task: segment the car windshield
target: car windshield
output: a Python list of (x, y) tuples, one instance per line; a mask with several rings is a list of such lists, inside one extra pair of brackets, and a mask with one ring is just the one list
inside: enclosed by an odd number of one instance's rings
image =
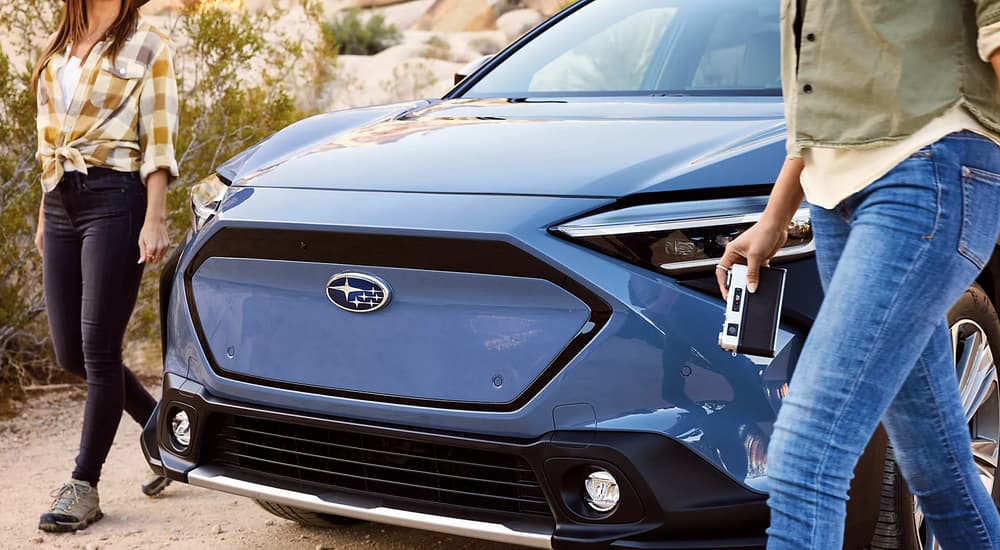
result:
[(779, 2), (758, 0), (595, 0), (585, 5), (513, 53), (466, 92), (464, 97), (501, 97), (514, 98), (611, 95), (688, 95), (707, 96), (780, 95)]

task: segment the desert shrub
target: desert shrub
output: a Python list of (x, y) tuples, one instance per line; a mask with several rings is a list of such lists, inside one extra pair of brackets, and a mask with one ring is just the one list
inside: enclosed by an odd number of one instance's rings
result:
[(449, 42), (443, 38), (437, 35), (432, 35), (426, 42), (426, 48), (424, 51), (424, 57), (431, 59), (436, 59), (448, 61), (452, 60), (453, 54), (451, 50), (451, 46)]
[(486, 37), (479, 37), (470, 41), (469, 47), (482, 55), (492, 55), (498, 53), (504, 46), (504, 44), (492, 38)]
[[(0, 52), (0, 398), (4, 397), (4, 390), (50, 374), (51, 359), (46, 337), (44, 307), (41, 290), (41, 260), (34, 250), (34, 231), (41, 194), (39, 166), (33, 155), (36, 146), (34, 94), (28, 90), (29, 68), (20, 66), (19, 60), (28, 44), (12, 47), (5, 43)], [(0, 27), (5, 35), (23, 35), (36, 26), (41, 27), (55, 24), (51, 6), (40, 2), (8, 3), (0, 7)]]
[[(511, 11), (528, 7), (531, 7), (522, 0), (497, 0), (493, 5), (493, 10), (496, 16), (499, 16)], [(579, 0), (562, 0), (560, 7), (560, 9), (567, 7), (572, 4), (576, 3)]]
[(498, 0), (493, 5), (494, 14), (498, 17), (510, 11), (516, 10), (524, 7), (522, 0)]
[(325, 22), (322, 27), (324, 37), (329, 47), (334, 47), (340, 54), (351, 55), (374, 55), (400, 42), (402, 37), (400, 32), (395, 25), (387, 24), (384, 17), (380, 14), (364, 17), (360, 9), (355, 8), (346, 11), (331, 21)]
[(428, 89), (436, 85), (439, 79), (424, 61), (408, 61), (393, 68), (392, 77), (381, 82), (381, 88), (386, 91), (391, 102), (411, 100), (411, 99), (425, 97)]
[(450, 47), (450, 43), (445, 39), (439, 35), (434, 35), (427, 39), (426, 43), (429, 47), (446, 49)]
[[(167, 30), (175, 43), (174, 56), (180, 91), (180, 127), (177, 152), (181, 176), (170, 188), (168, 203), (172, 242), (180, 242), (189, 225), (188, 188), (226, 158), (316, 110), (309, 98), (297, 99), (292, 90), (304, 90), (307, 96), (333, 78), (334, 54), (319, 38), (322, 13), (316, 0), (302, 0), (295, 8), (254, 13), (221, 10), (210, 0), (187, 0), (182, 11), (171, 18)], [(28, 89), (31, 70), (48, 33), (55, 28), (55, 10), (63, 4), (46, 0), (26, 0), (0, 4), (0, 33), (5, 43), (0, 55), (0, 391), (14, 383), (49, 378), (55, 372), (49, 355), (41, 288), (41, 262), (32, 245), (40, 196), (39, 169), (34, 154), (36, 147), (34, 93)], [(146, 274), (129, 334), (130, 341), (158, 345), (158, 268), (149, 267)], [(283, 33), (275, 22), (284, 17), (298, 18), (293, 31)], [(313, 36), (300, 30), (314, 28)]]

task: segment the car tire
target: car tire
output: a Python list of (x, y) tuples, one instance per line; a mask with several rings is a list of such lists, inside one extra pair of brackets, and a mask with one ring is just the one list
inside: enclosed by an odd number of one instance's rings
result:
[(281, 518), (293, 521), (306, 526), (330, 529), (331, 528), (338, 528), (365, 523), (363, 520), (327, 514), (322, 514), (299, 508), (268, 501), (254, 499), (254, 501), (265, 510), (272, 514)]
[[(959, 349), (956, 353), (956, 369), (963, 363), (961, 353), (969, 344), (973, 334), (978, 332), (986, 337), (993, 365), (992, 383), (994, 387), (991, 395), (977, 409), (977, 413), (969, 425), (974, 437), (995, 442), (1000, 438), (1000, 396), (996, 386), (996, 358), (1000, 358), (1000, 323), (996, 311), (984, 290), (979, 285), (973, 285), (961, 297), (949, 312), (948, 318)], [(933, 541), (927, 542), (928, 533), (918, 506), (899, 472), (890, 446), (886, 457), (881, 490), (880, 512), (870, 550), (936, 550), (941, 548)], [(995, 450), (991, 461), (977, 456), (985, 484), (991, 485), (994, 502), (999, 504), (1000, 491), (997, 486), (997, 455)], [(968, 380), (960, 380), (960, 385), (969, 384)]]

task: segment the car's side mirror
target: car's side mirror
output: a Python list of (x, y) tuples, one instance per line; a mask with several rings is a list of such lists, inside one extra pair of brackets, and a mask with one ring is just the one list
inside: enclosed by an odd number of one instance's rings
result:
[(494, 55), (487, 55), (467, 65), (454, 74), (454, 84), (456, 85), (484, 65), (494, 57)]

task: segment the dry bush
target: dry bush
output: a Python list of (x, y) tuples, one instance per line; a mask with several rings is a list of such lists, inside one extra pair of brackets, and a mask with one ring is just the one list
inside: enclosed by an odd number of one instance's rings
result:
[(427, 89), (437, 84), (438, 80), (433, 71), (422, 61), (407, 61), (401, 65), (393, 68), (392, 78), (381, 82), (381, 86), (389, 95), (389, 102), (406, 101), (416, 98), (424, 97)]
[(425, 58), (442, 60), (447, 61), (454, 61), (454, 55), (452, 51), (450, 43), (446, 40), (438, 35), (433, 35), (426, 42), (426, 48), (423, 55)]
[(35, 115), (36, 102), (26, 83), (30, 73), (27, 67), (17, 67), (18, 61), (33, 51), (39, 40), (33, 34), (37, 29), (55, 25), (51, 2), (17, 2), (0, 6), (0, 28), (4, 41), (0, 56), (0, 399), (8, 387), (22, 385), (29, 380), (50, 375), (51, 354), (47, 346), (46, 325), (41, 289), (41, 259), (34, 250), (33, 241), (41, 189), (39, 182), (40, 168), (34, 157), (36, 145)]
[[(190, 184), (210, 173), (214, 166), (248, 146), (315, 111), (315, 95), (308, 92), (324, 89), (334, 75), (335, 54), (318, 36), (323, 14), (317, 0), (302, 0), (291, 9), (260, 12), (235, 12), (219, 9), (213, 1), (187, 0), (183, 10), (171, 19), (155, 21), (172, 36), (180, 91), (180, 128), (177, 151), (181, 176), (170, 188), (168, 203), (172, 241), (179, 242), (189, 226), (188, 191)], [(31, 70), (47, 35), (54, 30), (61, 3), (50, 0), (23, 0), (0, 4), (0, 122), (0, 393), (31, 381), (46, 380), (57, 374), (51, 359), (41, 289), (41, 262), (32, 245), (41, 191), (36, 159), (35, 101), (33, 92), (28, 89)], [(158, 346), (158, 270), (148, 268), (128, 338), (133, 341)], [(285, 17), (296, 20), (286, 33), (277, 22)], [(304, 90), (310, 97), (300, 101), (292, 90)], [(146, 370), (158, 369), (160, 365), (146, 365)]]
[(322, 24), (323, 35), (329, 48), (334, 48), (340, 53), (346, 55), (374, 55), (399, 43), (402, 39), (402, 34), (395, 25), (386, 23), (384, 15), (378, 14), (365, 16), (360, 8), (353, 8)]
[(499, 0), (493, 4), (494, 14), (498, 17), (506, 13), (514, 10), (523, 8), (524, 6), (522, 0)]

